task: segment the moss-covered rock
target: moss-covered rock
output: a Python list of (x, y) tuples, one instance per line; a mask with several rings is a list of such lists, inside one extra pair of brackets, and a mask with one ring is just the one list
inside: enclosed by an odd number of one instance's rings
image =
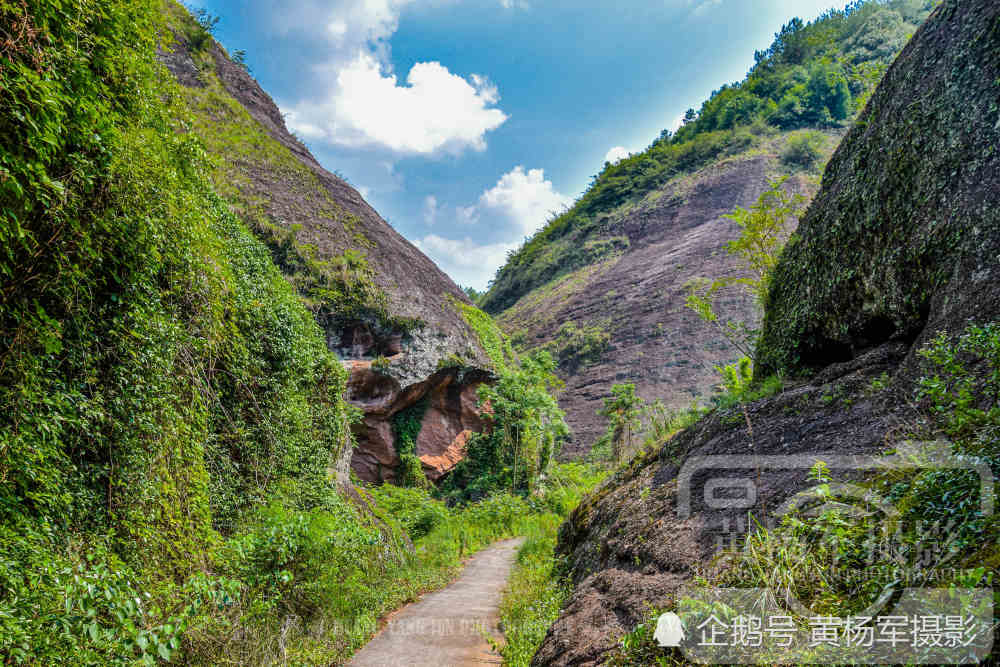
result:
[(799, 372), (852, 357), (855, 352), (891, 339), (913, 341), (925, 328), (959, 330), (969, 318), (996, 311), (1000, 292), (1000, 206), (1000, 105), (1000, 18), (996, 2), (951, 2), (943, 3), (890, 69), (869, 104), (828, 165), (821, 188), (776, 269), (760, 347), (758, 372), (768, 374), (778, 370)]
[[(876, 521), (885, 531), (924, 537), (970, 571), (974, 583), (996, 577), (997, 521), (983, 517), (975, 500), (976, 491), (931, 465), (921, 468), (911, 462), (929, 460), (913, 443), (951, 438), (945, 452), (999, 471), (996, 378), (1000, 377), (996, 326), (969, 326), (1000, 321), (1000, 213), (996, 207), (1000, 191), (1000, 6), (993, 0), (948, 0), (939, 6), (892, 67), (861, 118), (830, 163), (820, 191), (779, 267), (767, 311), (760, 371), (786, 370), (802, 374), (823, 367), (778, 395), (713, 412), (616, 475), (578, 507), (561, 529), (558, 550), (576, 588), (535, 656), (532, 665), (592, 665), (608, 663), (654, 608), (680, 610), (678, 602), (693, 583), (772, 589), (775, 578), (794, 596), (824, 596), (825, 613), (861, 605), (865, 593), (824, 579), (821, 593), (809, 586), (810, 573), (834, 570), (816, 559), (799, 563), (770, 561), (753, 547), (780, 533), (786, 501), (816, 484), (818, 477), (805, 468), (839, 460), (832, 478), (884, 492), (879, 470), (858, 471), (853, 455), (880, 457), (901, 453), (910, 462), (891, 481), (891, 498), (906, 518)], [(942, 571), (941, 561), (889, 565), (884, 553), (842, 568), (851, 573), (873, 573), (884, 566), (896, 579)], [(711, 502), (708, 481), (745, 480), (755, 499), (744, 505)], [(681, 658), (650, 645), (655, 659)], [(923, 532), (925, 519), (946, 533)], [(738, 556), (726, 561), (725, 547), (736, 547)], [(757, 568), (751, 577), (740, 571), (740, 563)], [(956, 576), (938, 583), (958, 585)]]

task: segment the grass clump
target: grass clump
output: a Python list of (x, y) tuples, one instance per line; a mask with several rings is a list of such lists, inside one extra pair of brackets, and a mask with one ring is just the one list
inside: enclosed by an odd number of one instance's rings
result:
[[(995, 476), (1000, 469), (1000, 397), (1000, 324), (971, 324), (959, 335), (939, 334), (917, 352), (925, 363), (923, 377), (918, 381), (914, 397), (919, 416), (904, 435), (912, 440), (885, 455), (897, 457), (898, 464), (884, 465), (861, 480), (846, 480), (862, 491), (863, 499), (845, 494), (827, 465), (819, 460), (809, 473), (814, 499), (769, 529), (758, 525), (735, 550), (722, 553), (707, 571), (713, 574), (694, 580), (700, 588), (768, 589), (771, 603), (802, 602), (812, 614), (844, 618), (908, 588), (946, 589), (966, 615), (976, 610), (961, 599), (962, 589), (991, 587), (1000, 574), (1000, 520), (982, 511), (982, 482), (978, 470), (954, 467), (954, 462), (987, 466)], [(608, 664), (683, 664), (680, 654), (659, 648), (651, 638), (658, 610), (622, 638), (621, 646), (609, 659)], [(724, 622), (740, 611), (707, 604), (696, 595), (676, 602), (670, 607), (680, 615), (686, 628), (695, 628), (713, 612)], [(810, 648), (794, 656), (761, 654), (759, 659), (775, 663), (823, 661), (830, 658)], [(809, 618), (793, 615), (798, 631), (809, 635)], [(889, 379), (883, 375), (876, 382), (884, 385)], [(871, 660), (871, 653), (857, 657)]]
[(560, 525), (585, 494), (596, 488), (607, 473), (598, 468), (581, 464), (563, 464), (554, 467), (547, 479), (540, 505), (543, 509), (530, 529), (525, 532), (526, 541), (519, 550), (515, 567), (501, 602), (500, 613), (507, 642), (500, 648), (506, 664), (514, 667), (527, 666), (540, 645), (548, 629), (557, 618), (571, 591), (571, 584), (565, 579), (561, 562), (555, 555), (556, 536)]
[(814, 131), (804, 131), (790, 136), (781, 152), (781, 160), (786, 166), (810, 171), (815, 169), (824, 153), (826, 138), (822, 133)]
[(512, 364), (516, 365), (517, 359), (509, 340), (504, 334), (492, 317), (477, 307), (462, 302), (456, 299), (452, 299), (452, 305), (476, 334), (480, 344), (492, 363), (496, 372), (502, 372)]
[(547, 346), (559, 362), (560, 367), (570, 370), (583, 366), (591, 365), (600, 361), (605, 351), (610, 347), (611, 335), (607, 329), (610, 325), (610, 321), (606, 320), (598, 322), (585, 322), (579, 325), (571, 320), (562, 324), (557, 331), (555, 340)]

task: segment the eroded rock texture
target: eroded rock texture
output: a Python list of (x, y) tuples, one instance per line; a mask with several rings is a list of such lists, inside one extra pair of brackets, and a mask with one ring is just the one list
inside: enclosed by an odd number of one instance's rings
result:
[(363, 421), (354, 428), (358, 443), (351, 460), (351, 468), (365, 481), (393, 481), (396, 477), (396, 468), (400, 462), (392, 421), (394, 415), (421, 402), (426, 406), (421, 416), (421, 426), (416, 441), (416, 454), (421, 459), (426, 476), (433, 481), (438, 480), (464, 458), (466, 444), (472, 433), (481, 431), (485, 425), (478, 403), (477, 388), (484, 382), (489, 381), (490, 376), (487, 372), (447, 369), (437, 372), (424, 381), (404, 387), (393, 377), (372, 368), (370, 362), (351, 362), (351, 374), (348, 384), (348, 399), (364, 411)]
[[(530, 348), (555, 341), (559, 327), (567, 323), (604, 330), (610, 337), (608, 348), (594, 361), (561, 366), (560, 373), (567, 386), (559, 398), (573, 432), (571, 442), (562, 449), (564, 459), (584, 455), (606, 428), (606, 419), (596, 415), (614, 384), (635, 383), (638, 394), (647, 401), (662, 400), (672, 409), (682, 409), (709, 396), (719, 382), (715, 365), (732, 362), (740, 353), (717, 331), (685, 306), (689, 280), (741, 274), (740, 263), (726, 253), (725, 243), (740, 236), (736, 223), (724, 217), (737, 206), (748, 207), (785, 171), (776, 152), (725, 159), (690, 175), (671, 181), (630, 210), (609, 217), (604, 234), (623, 239), (621, 252), (531, 292), (497, 317), (500, 325)], [(743, 289), (726, 289), (719, 300), (720, 312), (726, 317), (758, 326), (761, 315), (759, 307)], [(810, 197), (817, 187), (808, 174), (798, 173), (787, 182), (787, 190)]]
[[(597, 665), (645, 615), (645, 603), (668, 606), (682, 586), (708, 567), (721, 538), (738, 539), (746, 530), (745, 512), (711, 509), (693, 492), (689, 517), (678, 516), (684, 481), (678, 470), (697, 456), (810, 456), (827, 460), (839, 455), (877, 453), (900, 445), (920, 416), (914, 394), (925, 363), (916, 351), (939, 332), (958, 333), (970, 323), (1000, 320), (1000, 60), (1000, 5), (993, 0), (948, 0), (940, 5), (894, 63), (857, 125), (841, 144), (825, 175), (821, 189), (799, 227), (799, 237), (779, 265), (776, 289), (767, 310), (763, 353), (771, 368), (794, 370), (807, 378), (791, 389), (738, 410), (717, 411), (617, 475), (580, 506), (561, 529), (558, 551), (567, 558), (576, 589), (561, 617), (550, 630), (533, 665)], [(805, 469), (758, 468), (731, 472), (756, 478), (758, 520), (803, 486)], [(874, 378), (886, 378), (884, 390), (873, 391)]]
[(828, 165), (822, 189), (801, 224), (799, 238), (787, 250), (775, 273), (775, 285), (763, 332), (762, 371), (808, 369), (849, 358), (859, 349), (890, 340), (913, 340), (927, 330), (960, 329), (968, 318), (996, 312), (1000, 274), (1000, 205), (1000, 26), (996, 2), (945, 2), (899, 56), (854, 127), (841, 144)]
[[(370, 292), (375, 309), (355, 308), (350, 315), (326, 304), (310, 287), (303, 295), (326, 333), (328, 346), (339, 355), (351, 372), (349, 400), (364, 411), (364, 419), (355, 429), (356, 451), (333, 462), (341, 479), (346, 479), (346, 461), (363, 481), (392, 479), (392, 468), (398, 461), (390, 422), (393, 415), (428, 396), (431, 402), (418, 450), (432, 479), (439, 477), (461, 459), (467, 432), (481, 427), (475, 412), (475, 388), (487, 378), (488, 360), (474, 331), (464, 321), (453, 302), (468, 303), (466, 296), (435, 264), (385, 222), (350, 184), (323, 168), (306, 147), (288, 131), (279, 109), (243, 66), (233, 62), (211, 38), (201, 52), (193, 52), (183, 30), (178, 30), (161, 52), (161, 59), (190, 93), (189, 106), (196, 119), (195, 129), (224, 167), (215, 176), (217, 188), (251, 229), (265, 236), (278, 264), (300, 288), (302, 259), (289, 249), (294, 247), (333, 273), (352, 274)], [(467, 372), (440, 371), (442, 360), (460, 358)], [(370, 367), (376, 359), (385, 364), (377, 373)], [(285, 245), (276, 244), (275, 239), (288, 239)]]

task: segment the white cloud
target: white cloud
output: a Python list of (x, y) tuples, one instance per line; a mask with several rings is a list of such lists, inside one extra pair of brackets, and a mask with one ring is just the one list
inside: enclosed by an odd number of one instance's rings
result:
[(687, 0), (688, 7), (692, 7), (692, 15), (697, 16), (701, 16), (705, 14), (709, 11), (722, 5), (722, 0)]
[(560, 212), (571, 203), (571, 199), (555, 190), (551, 182), (544, 179), (544, 169), (533, 169), (525, 171), (524, 167), (519, 165), (509, 172), (503, 174), (494, 187), (482, 193), (479, 202), (480, 209), (488, 209), (502, 214), (515, 224), (523, 235), (530, 235), (546, 222), (551, 215)]
[(681, 114), (674, 118), (669, 127), (672, 132), (676, 132), (684, 123), (684, 114)]
[(438, 205), (436, 197), (432, 195), (428, 195), (424, 200), (423, 215), (425, 223), (429, 225), (433, 225), (437, 217), (438, 211)]
[(461, 224), (468, 225), (477, 223), (479, 219), (479, 211), (475, 205), (465, 207), (459, 206), (456, 207), (456, 220)]
[(309, 2), (297, 6), (287, 16), (275, 15), (275, 31), (302, 32), (326, 46), (321, 64), (311, 67), (314, 94), (283, 106), (288, 126), (306, 139), (355, 148), (378, 148), (405, 155), (428, 155), (444, 152), (457, 153), (467, 149), (485, 150), (487, 133), (502, 125), (509, 117), (496, 106), (500, 98), (498, 87), (482, 74), (472, 74), (467, 78), (455, 74), (439, 62), (416, 62), (402, 81), (391, 69), (389, 40), (397, 29), (401, 10), (412, 0), (339, 0), (326, 5)]
[(480, 244), (468, 237), (458, 240), (446, 238), (431, 234), (415, 241), (415, 245), (432, 259), (458, 284), (484, 290), (494, 275), (497, 268), (505, 262), (508, 252), (517, 247), (517, 243), (504, 243)]
[(629, 151), (625, 148), (621, 146), (616, 146), (608, 150), (605, 156), (605, 162), (609, 162), (613, 164), (629, 156)]
[(399, 85), (395, 75), (386, 75), (381, 64), (371, 54), (361, 53), (356, 60), (339, 70), (329, 97), (318, 102), (303, 102), (287, 110), (286, 120), (291, 128), (307, 137), (356, 148), (371, 146), (386, 148), (401, 154), (431, 154), (444, 151), (457, 153), (464, 149), (484, 150), (486, 146), (485, 134), (507, 121), (507, 114), (492, 106), (498, 99), (497, 88), (484, 77), (475, 75), (469, 80), (453, 74), (438, 62), (418, 63), (411, 68), (404, 85)]
[(501, 6), (506, 9), (530, 9), (530, 4), (525, 0), (500, 0)]
[[(493, 187), (483, 191), (475, 204), (468, 206), (455, 206), (455, 227), (484, 224), (479, 229), (498, 238), (512, 240), (489, 243), (475, 241), (469, 237), (454, 240), (433, 233), (415, 241), (415, 245), (429, 256), (459, 284), (484, 289), (499, 267), (506, 261), (507, 253), (519, 246), (522, 238), (535, 232), (554, 213), (560, 212), (571, 203), (571, 199), (555, 190), (551, 181), (545, 179), (543, 169), (525, 170), (523, 166), (518, 166), (501, 176)], [(439, 221), (442, 210), (432, 195), (425, 198), (425, 217), (433, 198), (433, 208)]]

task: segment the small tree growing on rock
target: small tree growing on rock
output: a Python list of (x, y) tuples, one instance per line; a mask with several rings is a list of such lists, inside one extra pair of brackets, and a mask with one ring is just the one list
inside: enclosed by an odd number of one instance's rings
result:
[(766, 301), (774, 268), (786, 241), (791, 221), (799, 216), (804, 208), (805, 200), (800, 194), (788, 192), (783, 188), (787, 176), (774, 181), (749, 210), (739, 207), (725, 217), (737, 223), (741, 230), (740, 236), (726, 244), (726, 252), (740, 258), (746, 270), (742, 275), (726, 276), (712, 280), (698, 279), (689, 283), (686, 306), (694, 311), (705, 321), (713, 324), (736, 349), (753, 361), (759, 331), (742, 321), (722, 318), (717, 309), (715, 300), (722, 289), (738, 284), (750, 293), (762, 308)]
[(631, 451), (634, 432), (640, 427), (643, 402), (635, 393), (635, 384), (618, 384), (612, 387), (612, 395), (604, 399), (604, 407), (597, 412), (601, 416), (607, 417), (609, 421), (607, 434), (601, 439), (610, 443), (613, 458), (616, 463), (621, 462), (626, 452)]
[(486, 409), (489, 426), (484, 432), (474, 434), (469, 440), (466, 458), (459, 462), (441, 485), (442, 494), (454, 501), (477, 499), (498, 491), (528, 494), (534, 491), (538, 480), (558, 452), (559, 445), (570, 433), (554, 395), (563, 385), (555, 374), (556, 365), (547, 350), (522, 356), (519, 364), (499, 368), (496, 383), (481, 385), (478, 390), (481, 408)]

